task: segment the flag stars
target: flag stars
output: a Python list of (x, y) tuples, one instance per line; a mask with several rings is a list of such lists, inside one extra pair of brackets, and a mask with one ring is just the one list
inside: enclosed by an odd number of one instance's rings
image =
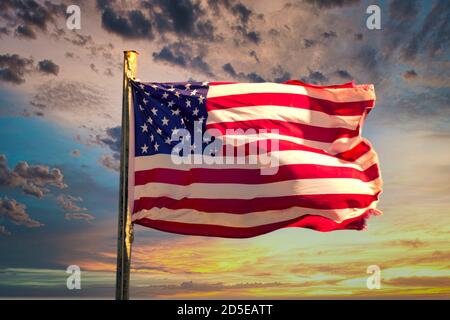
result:
[(176, 110), (172, 110), (171, 109), (172, 115), (179, 115), (180, 114), (180, 110), (178, 109), (174, 109)]
[(156, 130), (159, 135), (162, 135), (162, 129), (161, 128), (157, 128), (157, 130)]
[(154, 145), (154, 150), (157, 151), (158, 151), (159, 147), (159, 143), (158, 145), (157, 141)]
[(151, 142), (154, 142), (154, 135), (152, 134), (151, 133), (150, 138)]
[(179, 91), (176, 91), (174, 95), (178, 98), (180, 98), (180, 94)]
[(141, 127), (142, 129), (142, 133), (147, 132), (148, 132), (148, 128), (145, 122)]
[(151, 110), (152, 113), (156, 116), (157, 115), (157, 111), (158, 111), (154, 106)]
[(168, 137), (165, 139), (165, 143), (170, 145), (171, 143), (171, 139), (172, 138)]
[(162, 120), (162, 124), (166, 126), (168, 126), (169, 123), (169, 119), (168, 119), (164, 116)]
[(143, 100), (143, 101), (146, 106), (148, 102), (148, 101), (145, 97)]
[(201, 94), (198, 98), (199, 103), (202, 104), (204, 99), (205, 99)]
[(142, 90), (146, 89), (145, 88), (144, 84), (140, 83), (142, 84), (139, 84), (140, 89)]
[(186, 107), (190, 108), (191, 106), (191, 101), (190, 100), (186, 100)]
[(199, 109), (197, 108), (195, 108), (192, 113), (194, 116), (197, 116), (199, 111)]
[(153, 119), (150, 117), (148, 117), (147, 122), (150, 122), (148, 123), (153, 124)]
[(145, 143), (144, 146), (141, 147), (142, 151), (142, 153), (147, 153), (148, 151), (148, 147)]
[(186, 91), (187, 90), (191, 90), (190, 89), (191, 84), (189, 83), (188, 82), (185, 86)]
[(168, 99), (168, 93), (166, 92), (164, 92), (162, 96), (162, 99)]
[(155, 90), (159, 89), (157, 88), (159, 87), (155, 84), (151, 84), (150, 86)]
[(191, 96), (195, 96), (197, 94), (197, 90), (195, 88), (190, 94)]
[(175, 103), (172, 101), (171, 101), (168, 103), (168, 107), (171, 108)]

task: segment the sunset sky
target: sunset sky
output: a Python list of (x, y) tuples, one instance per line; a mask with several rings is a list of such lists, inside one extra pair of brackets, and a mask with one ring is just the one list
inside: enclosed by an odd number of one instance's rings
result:
[[(124, 50), (138, 50), (138, 78), (144, 81), (162, 82), (195, 80), (200, 81), (282, 82), (291, 79), (322, 85), (339, 84), (351, 81), (374, 84), (377, 97), (376, 107), (367, 118), (363, 133), (372, 143), (380, 158), (384, 189), (379, 205), (383, 215), (370, 218), (366, 231), (340, 231), (321, 233), (306, 229), (285, 229), (250, 239), (227, 239), (176, 235), (136, 226), (132, 257), (131, 298), (443, 298), (450, 298), (450, 152), (450, 68), (449, 41), (450, 1), (265, 0), (223, 0), (69, 1), (1, 0), (0, 5), (0, 297), (114, 298), (119, 168), (118, 160), (122, 89), (122, 62)], [(82, 272), (82, 290), (67, 290), (66, 285), (66, 267), (79, 264)], [(81, 30), (69, 30), (66, 25), (66, 7), (75, 3), (81, 8)], [(376, 3), (381, 9), (381, 31), (366, 28), (367, 7)], [(369, 290), (366, 284), (370, 264), (381, 268), (381, 289)]]

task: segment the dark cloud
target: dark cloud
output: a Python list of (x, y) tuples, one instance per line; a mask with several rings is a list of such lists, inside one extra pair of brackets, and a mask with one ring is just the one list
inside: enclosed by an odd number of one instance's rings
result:
[(75, 157), (79, 157), (81, 154), (79, 150), (76, 149), (72, 151), (71, 152), (70, 154)]
[(0, 186), (16, 187), (21, 189), (25, 193), (40, 198), (50, 191), (47, 187), (51, 185), (60, 189), (67, 187), (63, 180), (64, 176), (60, 170), (56, 168), (49, 168), (48, 166), (40, 165), (30, 165), (26, 162), (20, 161), (12, 171), (8, 166), (7, 159), (5, 155), (0, 154)]
[(108, 169), (113, 171), (118, 172), (120, 171), (120, 161), (114, 157), (109, 155), (103, 155), (99, 158), (98, 162), (103, 166)]
[(1, 39), (2, 35), (9, 35), (10, 33), (9, 29), (6, 27), (0, 27), (0, 37)]
[(5, 54), (0, 56), (0, 80), (17, 84), (22, 84), (25, 80), (24, 75), (32, 71), (33, 61), (30, 57), (30, 59), (24, 58), (16, 54)]
[(118, 126), (117, 127), (107, 128), (106, 131), (106, 135), (104, 136), (97, 136), (97, 141), (106, 146), (112, 151), (115, 159), (120, 159), (121, 137), (121, 128), (122, 127)]
[(246, 74), (242, 72), (237, 73), (231, 63), (227, 63), (222, 66), (222, 68), (227, 74), (233, 78), (237, 78), (245, 81), (256, 82), (265, 82), (264, 78), (255, 72), (248, 73)]
[(303, 0), (306, 2), (319, 8), (328, 8), (341, 7), (351, 5), (353, 5), (360, 2), (360, 0)]
[(140, 2), (141, 9), (131, 10), (122, 10), (115, 2), (97, 1), (97, 6), (102, 13), (102, 24), (105, 29), (127, 39), (153, 39), (155, 33), (161, 36), (167, 33), (173, 33), (179, 36), (191, 38), (200, 38), (210, 40), (214, 40), (214, 26), (210, 20), (206, 18), (205, 12), (199, 1), (181, 0), (149, 0)]
[(95, 64), (93, 63), (91, 63), (90, 66), (90, 68), (93, 72), (98, 73), (98, 70)]
[(112, 155), (106, 154), (101, 156), (98, 161), (101, 165), (108, 169), (119, 172), (120, 166), (120, 159), (121, 137), (121, 126), (116, 126), (118, 127), (107, 128), (104, 135), (97, 135), (94, 143), (104, 146), (108, 148), (112, 151)]
[(38, 64), (38, 70), (43, 73), (49, 74), (58, 75), (59, 71), (59, 66), (56, 64), (51, 60), (45, 59), (46, 60), (39, 61)]
[(303, 43), (305, 48), (309, 48), (315, 45), (316, 43), (316, 41), (311, 39), (305, 39), (307, 38), (303, 39)]
[(428, 14), (419, 31), (411, 37), (411, 41), (402, 50), (403, 59), (410, 60), (415, 59), (419, 53), (427, 53), (430, 58), (448, 51), (448, 45), (450, 42), (450, 2), (446, 1), (436, 1)]
[(355, 39), (356, 40), (360, 41), (363, 40), (363, 34), (362, 33), (358, 33), (354, 35)]
[(8, 220), (14, 224), (19, 225), (25, 226), (30, 228), (35, 227), (40, 227), (44, 225), (39, 222), (32, 219), (25, 210), (26, 210), (26, 205), (19, 203), (16, 200), (5, 197), (0, 199), (0, 217), (4, 218)]
[(15, 31), (16, 36), (21, 37), (32, 39), (36, 39), (36, 34), (33, 30), (32, 28), (27, 25), (18, 25)]
[(322, 73), (318, 71), (309, 70), (309, 75), (306, 77), (302, 77), (301, 80), (302, 81), (306, 83), (315, 84), (324, 84), (327, 80), (328, 82), (328, 78)]
[(337, 76), (343, 79), (351, 80), (353, 78), (351, 74), (346, 70), (338, 70), (335, 72)]
[(257, 54), (254, 50), (251, 50), (249, 53), (250, 56), (254, 58), (257, 63), (261, 62), (260, 61)]
[(153, 37), (150, 21), (144, 16), (142, 12), (135, 10), (127, 12), (122, 15), (110, 6), (104, 6), (102, 14), (102, 26), (108, 31), (119, 35), (125, 38), (143, 38), (152, 39)]
[(189, 56), (191, 55), (191, 48), (187, 45), (179, 42), (177, 43), (171, 44), (164, 47), (158, 52), (153, 53), (153, 57), (155, 61), (163, 61), (179, 66), (185, 67), (188, 63)]
[(158, 52), (153, 52), (153, 59), (156, 61), (160, 61), (165, 62), (172, 65), (183, 67), (190, 67), (191, 69), (199, 71), (209, 76), (213, 76), (210, 66), (204, 61), (204, 57), (201, 55), (195, 55), (191, 46), (181, 42), (175, 42), (165, 46)]
[(237, 76), (237, 74), (234, 68), (231, 64), (232, 63), (227, 63), (223, 65), (222, 68), (227, 74), (233, 77), (233, 78)]
[(335, 38), (337, 37), (337, 33), (333, 31), (327, 31), (329, 32), (324, 32), (321, 34), (323, 38), (327, 39), (331, 38)]
[(8, 16), (9, 24), (15, 26), (19, 25), (23, 26), (19, 32), (20, 26), (16, 29), (18, 36), (22, 35), (34, 33), (33, 27), (43, 32), (46, 32), (49, 24), (55, 25), (56, 18), (58, 15), (63, 16), (65, 15), (66, 5), (62, 4), (55, 4), (50, 1), (21, 0), (20, 0), (2, 0), (1, 9), (3, 17)]
[(404, 71), (403, 77), (408, 80), (416, 78), (418, 76), (415, 70), (413, 69), (409, 70), (408, 69), (405, 73)]

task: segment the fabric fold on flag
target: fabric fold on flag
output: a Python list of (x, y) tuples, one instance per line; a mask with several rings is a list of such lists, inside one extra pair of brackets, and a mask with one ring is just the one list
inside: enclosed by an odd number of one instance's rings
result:
[(191, 82), (157, 83), (131, 81), (133, 100), (130, 121), (130, 141), (132, 153), (130, 157), (130, 204), (133, 223), (168, 232), (193, 235), (240, 238), (252, 237), (287, 227), (302, 227), (324, 232), (336, 230), (363, 230), (368, 216), (381, 214), (376, 208), (382, 189), (382, 182), (378, 158), (371, 144), (361, 135), (364, 121), (375, 104), (374, 85), (357, 85), (352, 82), (341, 85), (327, 86), (310, 85), (294, 80), (278, 83)]

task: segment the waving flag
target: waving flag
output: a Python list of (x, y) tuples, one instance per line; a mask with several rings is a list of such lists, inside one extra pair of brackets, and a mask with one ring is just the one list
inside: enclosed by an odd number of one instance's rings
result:
[(336, 86), (314, 86), (295, 81), (283, 83), (146, 83), (131, 80), (133, 103), (130, 125), (129, 193), (133, 223), (173, 233), (239, 238), (255, 236), (286, 227), (303, 227), (323, 231), (364, 228), (366, 218), (371, 214), (378, 214), (376, 206), (382, 185), (376, 153), (369, 143), (360, 136), (365, 117), (374, 106), (375, 96), (373, 85), (356, 85), (352, 83)]

